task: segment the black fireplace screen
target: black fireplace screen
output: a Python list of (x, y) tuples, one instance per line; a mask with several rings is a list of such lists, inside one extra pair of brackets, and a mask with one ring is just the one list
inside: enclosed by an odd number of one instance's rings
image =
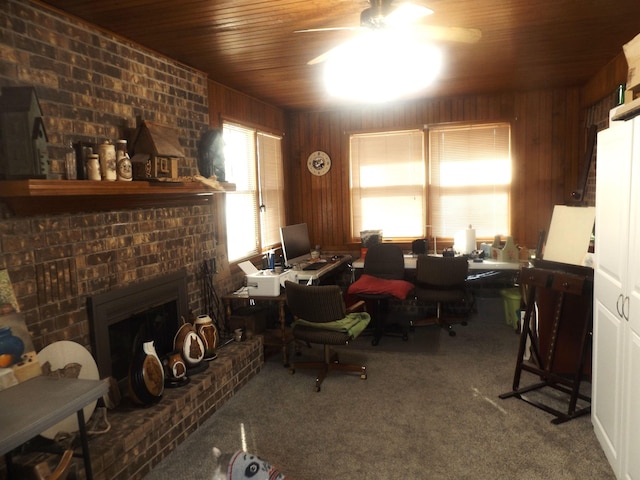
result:
[(171, 301), (164, 304), (150, 309), (113, 324), (109, 325), (109, 337), (112, 375), (119, 383), (127, 378), (129, 367), (135, 350), (141, 348), (143, 342), (153, 341), (156, 352), (161, 359), (173, 350), (173, 339), (180, 325), (177, 313), (177, 301)]
[(160, 278), (116, 289), (88, 298), (88, 310), (91, 332), (92, 348), (101, 378), (112, 377), (120, 381), (127, 377), (129, 364), (134, 343), (153, 340), (159, 356), (169, 353), (173, 346), (173, 338), (181, 323), (181, 318), (188, 319), (188, 305), (186, 272), (182, 270), (174, 274), (166, 275)]

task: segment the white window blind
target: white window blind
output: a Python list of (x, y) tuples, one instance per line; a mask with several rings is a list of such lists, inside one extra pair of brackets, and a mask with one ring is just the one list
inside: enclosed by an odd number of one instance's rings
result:
[(458, 232), (472, 225), (478, 237), (492, 237), (496, 234), (505, 234), (510, 232), (510, 199), (511, 173), (510, 127), (508, 123), (439, 127), (429, 129), (429, 156), (430, 162), (429, 195), (432, 230), (433, 234), (439, 237), (452, 237)]
[(384, 237), (398, 239), (419, 238), (424, 236), (426, 223), (424, 138), (421, 130), (392, 132), (355, 134), (350, 137), (352, 229), (352, 237), (358, 238), (361, 230), (382, 229)]
[(223, 137), (225, 144), (225, 166), (226, 180), (236, 185), (236, 191), (226, 193), (226, 220), (228, 259), (233, 262), (259, 253), (279, 242), (279, 228), (284, 211), (282, 167), (281, 138), (239, 125), (225, 122), (223, 126)]
[(280, 242), (279, 228), (284, 224), (284, 199), (283, 195), (284, 187), (281, 146), (281, 138), (268, 134), (258, 133), (258, 158), (260, 186), (260, 216), (261, 226), (262, 248), (267, 250)]

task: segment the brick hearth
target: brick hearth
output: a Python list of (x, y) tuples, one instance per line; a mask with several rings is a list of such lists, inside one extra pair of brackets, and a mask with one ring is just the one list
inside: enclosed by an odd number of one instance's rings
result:
[(161, 400), (158, 404), (146, 408), (132, 407), (124, 402), (121, 406), (107, 413), (111, 428), (107, 434), (91, 436), (90, 444), (94, 480), (123, 479), (141, 479), (158, 463), (170, 453), (263, 368), (262, 337), (257, 336), (249, 340), (239, 343), (232, 343), (218, 350), (216, 359), (210, 362), (207, 370), (192, 376), (190, 382), (183, 387), (166, 389)]
[[(242, 387), (264, 367), (263, 336), (256, 336), (240, 343), (233, 342), (217, 350), (217, 358), (209, 363), (205, 371), (191, 376), (188, 384), (178, 388), (167, 388), (158, 404), (147, 407), (132, 406), (125, 397), (117, 408), (108, 411), (107, 418), (111, 426), (107, 433), (90, 435), (89, 442), (94, 480), (141, 480), (156, 465), (198, 428)], [(52, 467), (60, 457), (44, 453), (22, 453), (14, 456), (14, 463), (20, 470), (20, 478), (30, 478), (33, 466), (46, 460)], [(82, 459), (78, 457), (75, 461), (78, 478), (86, 478)], [(3, 464), (0, 468), (0, 478), (4, 478), (6, 472)], [(99, 421), (96, 429), (103, 429), (104, 423)], [(95, 416), (100, 417), (97, 408)], [(90, 419), (88, 426), (93, 426)]]

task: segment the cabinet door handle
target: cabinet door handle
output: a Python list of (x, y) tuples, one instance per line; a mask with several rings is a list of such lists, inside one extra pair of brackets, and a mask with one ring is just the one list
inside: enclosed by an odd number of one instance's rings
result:
[(622, 311), (624, 300), (624, 296), (621, 294), (620, 294), (617, 300), (616, 305), (616, 309), (619, 317), (623, 317), (623, 313)]
[(627, 321), (629, 321), (629, 314), (628, 309), (630, 300), (628, 296), (626, 296), (623, 301), (622, 306), (622, 317)]

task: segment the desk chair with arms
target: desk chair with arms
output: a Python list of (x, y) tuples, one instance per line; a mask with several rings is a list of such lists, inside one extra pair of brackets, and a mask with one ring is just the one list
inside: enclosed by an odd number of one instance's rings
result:
[(404, 280), (405, 275), (404, 258), (401, 248), (397, 245), (380, 243), (369, 247), (364, 260), (363, 272), (360, 278), (349, 286), (348, 292), (351, 296), (355, 294), (358, 298), (375, 302), (375, 308), (373, 316), (374, 326), (372, 345), (376, 346), (382, 336), (400, 336), (404, 341), (408, 340), (408, 333), (407, 328), (402, 327), (400, 332), (385, 329), (383, 314), (388, 305), (389, 300), (393, 298), (404, 300), (413, 287), (411, 283)]
[[(430, 317), (412, 322), (412, 327), (436, 323), (442, 327), (447, 329), (451, 337), (457, 335), (452, 326), (452, 321), (465, 325), (470, 309), (470, 300), (466, 283), (468, 272), (468, 260), (464, 257), (443, 257), (420, 254), (417, 259), (415, 297), (422, 302), (436, 305), (436, 318)], [(455, 316), (449, 315), (445, 317), (444, 310), (458, 308)]]
[(295, 373), (296, 368), (309, 368), (320, 369), (316, 379), (314, 390), (319, 393), (321, 384), (329, 371), (336, 370), (356, 372), (360, 373), (361, 379), (367, 379), (366, 366), (340, 363), (336, 353), (331, 350), (330, 346), (346, 345), (360, 334), (367, 327), (371, 317), (365, 312), (354, 313), (357, 308), (361, 307), (363, 302), (346, 309), (342, 291), (338, 285), (314, 286), (308, 286), (288, 281), (285, 284), (287, 304), (294, 317), (293, 328), (293, 337), (297, 340), (308, 343), (322, 344), (324, 348), (324, 360), (316, 362), (291, 362), (290, 373)]

